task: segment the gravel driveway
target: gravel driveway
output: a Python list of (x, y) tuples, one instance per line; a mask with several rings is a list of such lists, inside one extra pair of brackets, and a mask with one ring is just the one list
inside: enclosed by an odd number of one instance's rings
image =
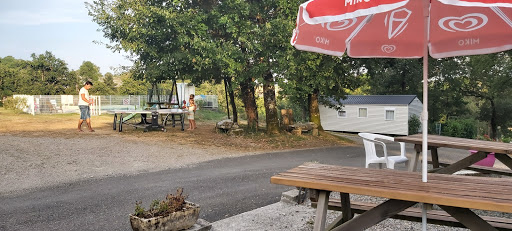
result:
[(118, 136), (90, 136), (69, 138), (59, 137), (29, 137), (17, 135), (0, 134), (0, 174), (3, 178), (0, 182), (0, 195), (6, 195), (75, 181), (88, 178), (99, 178), (118, 175), (157, 171), (172, 168), (176, 168), (213, 159), (254, 154), (257, 152), (244, 152), (227, 150), (217, 147), (189, 146), (182, 144), (163, 143), (143, 141), (143, 139), (134, 140)]

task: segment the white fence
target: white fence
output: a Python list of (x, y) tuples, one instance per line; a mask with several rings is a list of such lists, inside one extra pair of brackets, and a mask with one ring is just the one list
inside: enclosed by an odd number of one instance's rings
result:
[(207, 108), (218, 108), (218, 96), (214, 95), (196, 95), (195, 97), (195, 101), (199, 102), (202, 101), (202, 107)]
[[(78, 102), (78, 95), (16, 95), (12, 96), (27, 99), (27, 107), (22, 110), (25, 112), (33, 115), (40, 114), (63, 113), (79, 113)], [(91, 105), (91, 115), (100, 115), (109, 110), (121, 110), (125, 109), (134, 110), (146, 108), (148, 105), (145, 103), (148, 102), (147, 95), (109, 95), (105, 96), (90, 96), (93, 100), (93, 105)], [(204, 107), (213, 108), (218, 108), (217, 96), (213, 95), (202, 96), (196, 96), (196, 100), (204, 100)], [(162, 99), (168, 99), (169, 95), (161, 95)]]

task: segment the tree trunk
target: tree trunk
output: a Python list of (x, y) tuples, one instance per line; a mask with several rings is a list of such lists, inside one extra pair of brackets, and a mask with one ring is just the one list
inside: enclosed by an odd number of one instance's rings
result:
[(233, 123), (237, 124), (238, 122), (238, 117), (237, 110), (236, 106), (235, 99), (234, 91), (232, 85), (232, 78), (230, 77), (229, 77), (225, 79), (227, 79), (228, 86), (228, 90), (231, 106), (232, 107)]
[(314, 89), (312, 95), (311, 93), (308, 97), (309, 111), (309, 120), (317, 125), (319, 130), (323, 130), (322, 126), (321, 125), (319, 108), (318, 99), (319, 94), (319, 90), (318, 89)]
[(245, 107), (245, 111), (247, 115), (248, 126), (248, 130), (251, 131), (257, 131), (258, 127), (258, 115), (256, 102), (255, 97), (255, 89), (253, 85), (253, 80), (249, 78), (249, 79), (244, 80), (241, 84), (242, 95), (242, 99)]
[(492, 113), (491, 116), (490, 125), (491, 123), (491, 131), (490, 138), (494, 140), (497, 140), (497, 132), (496, 115), (496, 107), (494, 101), (495, 100), (490, 100)]
[(230, 119), (230, 113), (229, 104), (228, 89), (228, 84), (226, 78), (224, 78), (225, 95), (226, 99), (225, 97), (226, 103), (226, 108), (228, 116), (228, 119)]
[(267, 132), (269, 134), (275, 134), (279, 133), (279, 127), (277, 107), (276, 103), (274, 77), (270, 71), (265, 75), (264, 80), (263, 90), (264, 98), (264, 104), (266, 116), (266, 120)]

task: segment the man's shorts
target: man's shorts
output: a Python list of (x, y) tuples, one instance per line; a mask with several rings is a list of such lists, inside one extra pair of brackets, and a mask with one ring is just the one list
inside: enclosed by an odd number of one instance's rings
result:
[(79, 105), (80, 113), (80, 119), (85, 120), (89, 118), (90, 118), (90, 110), (89, 106), (85, 105)]

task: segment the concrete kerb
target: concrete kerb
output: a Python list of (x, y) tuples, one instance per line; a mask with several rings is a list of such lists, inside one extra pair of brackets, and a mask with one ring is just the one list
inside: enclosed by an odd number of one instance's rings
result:
[(269, 231), (292, 230), (311, 230), (313, 226), (314, 216), (314, 209), (307, 205), (310, 204), (308, 200), (302, 205), (297, 204), (297, 199), (299, 196), (299, 190), (294, 189), (282, 193), (281, 201), (273, 204), (250, 211), (212, 223), (212, 230), (216, 231), (231, 230), (265, 230)]
[(293, 230), (311, 230), (313, 226), (315, 208), (305, 205), (298, 205), (296, 201), (299, 194), (299, 190), (295, 189), (282, 193), (281, 201), (276, 203), (253, 210), (211, 223), (213, 231), (246, 230), (256, 231), (263, 230), (270, 231)]

